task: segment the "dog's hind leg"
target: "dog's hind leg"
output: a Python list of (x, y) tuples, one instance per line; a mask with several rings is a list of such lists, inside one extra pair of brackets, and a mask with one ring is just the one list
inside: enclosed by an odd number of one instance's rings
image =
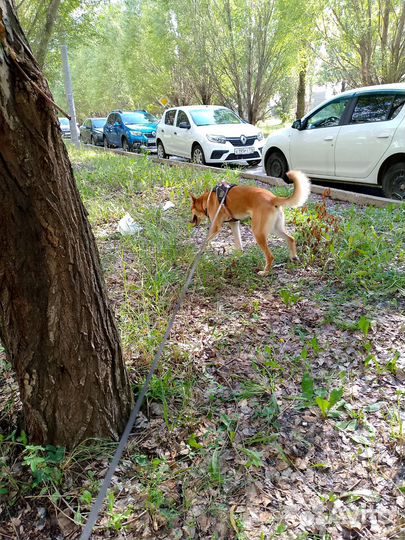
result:
[(243, 247), (242, 242), (240, 230), (240, 225), (239, 221), (229, 222), (231, 228), (236, 248), (242, 251), (243, 251)]
[(268, 275), (270, 271), (274, 260), (274, 257), (270, 250), (268, 246), (267, 240), (269, 232), (272, 228), (272, 224), (268, 217), (266, 220), (262, 217), (256, 218), (258, 217), (253, 216), (252, 221), (252, 231), (257, 243), (263, 252), (265, 256), (266, 260), (266, 264), (264, 270), (257, 273), (262, 276)]
[(293, 262), (298, 260), (296, 249), (296, 242), (294, 238), (285, 231), (285, 225), (284, 212), (280, 208), (275, 224), (274, 231), (280, 238), (284, 239), (287, 243), (290, 255), (290, 258)]

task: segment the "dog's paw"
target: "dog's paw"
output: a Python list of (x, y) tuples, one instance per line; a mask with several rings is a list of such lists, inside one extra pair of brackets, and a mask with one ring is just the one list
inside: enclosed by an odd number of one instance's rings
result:
[(295, 262), (296, 263), (300, 261), (298, 260), (300, 260), (298, 256), (294, 256), (296, 257), (291, 257), (291, 262)]
[(269, 271), (264, 270), (262, 271), (258, 271), (258, 275), (261, 276), (267, 276), (269, 273)]

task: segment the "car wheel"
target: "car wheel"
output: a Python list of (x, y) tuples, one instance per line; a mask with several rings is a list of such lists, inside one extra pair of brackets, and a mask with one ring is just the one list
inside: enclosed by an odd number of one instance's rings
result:
[(286, 159), (282, 153), (278, 151), (275, 151), (270, 153), (268, 157), (266, 157), (265, 163), (265, 167), (266, 175), (278, 178), (282, 178), (286, 181), (288, 179), (286, 175), (288, 169), (288, 165)]
[(157, 157), (160, 159), (166, 159), (169, 157), (166, 153), (162, 142), (160, 141), (158, 141), (157, 146)]
[(405, 163), (401, 162), (390, 166), (385, 173), (382, 182), (382, 187), (384, 195), (389, 198), (400, 200), (405, 200)]
[(131, 148), (127, 139), (125, 138), (123, 138), (122, 141), (122, 149), (126, 152), (130, 152)]
[(202, 165), (206, 164), (205, 160), (204, 153), (200, 145), (196, 144), (193, 149), (192, 152), (192, 162), (196, 164)]
[(103, 144), (105, 149), (108, 149), (109, 147), (109, 146), (106, 136), (104, 136), (103, 139)]

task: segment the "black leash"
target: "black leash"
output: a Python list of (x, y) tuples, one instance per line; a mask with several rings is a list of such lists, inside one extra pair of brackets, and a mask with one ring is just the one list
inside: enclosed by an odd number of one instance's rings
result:
[[(197, 254), (184, 284), (178, 300), (169, 322), (165, 333), (143, 386), (139, 394), (136, 402), (108, 469), (102, 484), (97, 498), (93, 504), (87, 521), (79, 540), (89, 540), (94, 526), (97, 520), (113, 476), (127, 444), (132, 429), (136, 421), (152, 377), (157, 368), (165, 346), (174, 324), (177, 315), (183, 305), (188, 288), (191, 283), (200, 260), (210, 238), (213, 227), (226, 198), (226, 195), (222, 200), (219, 206), (209, 229), (208, 233)], [(227, 192), (230, 188), (226, 185)]]

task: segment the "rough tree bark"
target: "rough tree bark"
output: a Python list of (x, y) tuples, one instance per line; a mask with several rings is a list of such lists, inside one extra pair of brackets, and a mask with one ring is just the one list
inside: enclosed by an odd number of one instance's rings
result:
[(131, 395), (127, 373), (123, 362), (118, 332), (108, 303), (96, 245), (74, 179), (53, 106), (38, 90), (51, 98), (47, 84), (32, 55), (16, 17), (10, 0), (0, 0), (0, 213), (1, 219), (0, 252), (0, 337), (17, 375), (27, 431), (31, 441), (71, 447), (89, 437), (118, 437), (123, 429), (130, 413)]

